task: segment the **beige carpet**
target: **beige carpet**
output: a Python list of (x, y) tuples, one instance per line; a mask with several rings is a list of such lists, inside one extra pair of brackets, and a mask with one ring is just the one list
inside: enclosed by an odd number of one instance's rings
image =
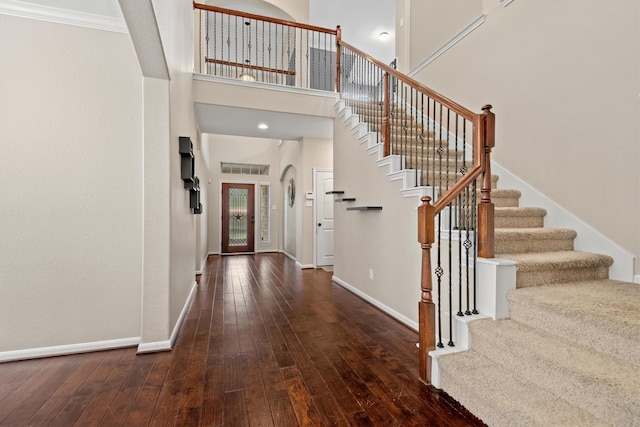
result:
[(442, 388), (490, 426), (640, 426), (640, 285), (608, 280), (608, 270), (613, 261), (610, 256), (573, 251), (574, 230), (544, 228), (545, 211), (539, 208), (518, 206), (519, 193), (509, 192), (507, 198), (495, 197), (511, 190), (493, 191), (496, 202), (496, 257), (517, 261), (517, 289), (509, 294), (510, 319), (495, 321), (489, 319), (470, 322), (472, 349), (466, 352), (443, 356), (439, 360)]

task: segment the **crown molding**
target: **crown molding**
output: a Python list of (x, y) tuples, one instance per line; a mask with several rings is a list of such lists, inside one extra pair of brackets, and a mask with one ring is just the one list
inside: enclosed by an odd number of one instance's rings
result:
[(15, 0), (0, 0), (0, 14), (64, 24), (78, 26), (95, 29), (121, 33), (129, 33), (124, 18), (117, 18), (72, 10), (40, 5), (23, 1)]

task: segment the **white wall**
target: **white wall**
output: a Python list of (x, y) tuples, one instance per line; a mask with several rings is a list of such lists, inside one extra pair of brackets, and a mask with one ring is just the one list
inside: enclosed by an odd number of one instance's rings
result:
[[(394, 0), (351, 0), (347, 1), (335, 0), (309, 0), (309, 22), (314, 25), (332, 29), (340, 24), (342, 32), (342, 40), (350, 44), (387, 64), (395, 58), (395, 27), (394, 23), (395, 11)], [(379, 40), (379, 35), (382, 31), (389, 33), (389, 38), (384, 41)]]
[(142, 269), (142, 85), (139, 69), (128, 35), (0, 15), (0, 152), (0, 352), (139, 337)]
[(291, 0), (268, 0), (267, 3), (270, 3), (276, 6), (288, 14), (297, 22), (305, 23), (309, 23), (309, 1)]
[(479, 17), (482, 13), (482, 0), (450, 0), (446, 1), (438, 0), (413, 0), (410, 5), (410, 9), (404, 18), (408, 26), (404, 31), (408, 31), (409, 35), (410, 50), (409, 71), (430, 55), (435, 52), (469, 24)]
[[(336, 203), (334, 209), (335, 226), (334, 235), (334, 276), (342, 284), (347, 284), (357, 293), (366, 295), (369, 300), (378, 304), (407, 324), (414, 326), (417, 322), (417, 305), (420, 299), (420, 282), (421, 250), (417, 238), (417, 208), (419, 201), (417, 197), (405, 198), (401, 195), (402, 180), (390, 182), (387, 176), (388, 168), (379, 168), (375, 161), (378, 157), (366, 154), (365, 145), (360, 144), (338, 119), (334, 127), (334, 190), (345, 190), (344, 197), (355, 197), (356, 201), (352, 203)], [(382, 211), (346, 211), (347, 206), (382, 206)], [(369, 277), (369, 269), (373, 274), (373, 281)]]
[(631, 0), (605, 3), (594, 0), (539, 1), (515, 0), (506, 7), (498, 6), (488, 11), (486, 22), (415, 77), (458, 103), (477, 110), (485, 103), (493, 103), (496, 116), (496, 146), (493, 159), (635, 256), (638, 271), (640, 255), (640, 139), (638, 94), (640, 90), (638, 56), (640, 49), (639, 3)]
[(209, 245), (208, 238), (209, 234), (208, 223), (209, 205), (208, 194), (209, 180), (210, 178), (209, 173), (210, 153), (209, 144), (202, 144), (203, 137), (198, 135), (194, 149), (196, 153), (196, 175), (200, 181), (200, 196), (203, 212), (196, 217), (196, 271), (202, 271), (206, 263), (206, 259), (209, 252)]
[[(331, 169), (333, 165), (333, 144), (332, 140), (312, 138), (303, 138), (299, 141), (286, 141), (280, 148), (280, 169), (283, 174), (290, 165), (296, 169), (296, 202), (294, 208), (296, 212), (295, 216), (296, 220), (296, 259), (299, 264), (305, 267), (310, 267), (314, 265), (313, 253), (315, 227), (313, 221), (313, 205), (307, 206), (304, 200), (304, 193), (314, 191), (313, 184), (313, 168), (320, 168)], [(284, 192), (286, 190), (287, 180), (282, 182)]]
[(193, 47), (193, 7), (191, 3), (178, 0), (166, 1), (153, 1), (153, 3), (166, 59), (170, 74), (170, 168), (171, 172), (170, 183), (171, 206), (170, 267), (170, 324), (171, 330), (177, 322), (194, 283), (196, 267), (195, 232), (195, 218), (189, 205), (189, 192), (184, 189), (180, 174), (180, 156), (178, 152), (178, 137), (187, 136), (195, 142), (197, 134), (192, 95)]

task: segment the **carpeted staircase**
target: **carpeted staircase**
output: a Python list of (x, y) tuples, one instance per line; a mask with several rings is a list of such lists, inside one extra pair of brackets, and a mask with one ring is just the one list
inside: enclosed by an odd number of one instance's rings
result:
[[(577, 232), (566, 229), (552, 229), (544, 227), (545, 209), (519, 206), (520, 191), (496, 188), (491, 195), (496, 207), (496, 257), (517, 261), (517, 289), (509, 293), (510, 318), (502, 320), (483, 319), (470, 322), (471, 350), (440, 356), (439, 360), (441, 388), (490, 426), (640, 426), (640, 285), (610, 280), (607, 272), (614, 259), (605, 255), (575, 251), (573, 244)], [(377, 113), (375, 105), (351, 109), (364, 122)], [(493, 177), (494, 187), (498, 177)]]

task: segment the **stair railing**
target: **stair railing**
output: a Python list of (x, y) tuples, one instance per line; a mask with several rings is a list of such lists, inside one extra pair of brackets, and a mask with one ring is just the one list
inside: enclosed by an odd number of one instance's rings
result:
[(195, 68), (199, 73), (243, 80), (305, 88), (334, 91), (336, 86), (336, 53), (338, 29), (330, 29), (218, 7), (194, 3), (196, 14), (195, 31), (198, 38)]
[[(377, 132), (385, 156), (396, 156), (403, 168), (413, 177), (413, 185), (426, 194), (418, 211), (418, 240), (422, 247), (421, 298), (419, 305), (420, 378), (427, 383), (431, 383), (431, 360), (428, 353), (438, 347), (454, 346), (453, 317), (477, 314), (476, 297), (476, 257), (494, 258), (494, 206), (491, 200), (491, 186), (490, 154), (495, 142), (495, 118), (490, 105), (483, 106), (482, 113), (474, 113), (338, 38), (339, 68), (337, 72), (341, 99), (368, 124), (371, 131)], [(478, 185), (480, 198), (478, 203)]]
[(491, 200), (490, 154), (495, 142), (495, 118), (490, 105), (483, 106), (483, 113), (474, 113), (343, 41), (339, 25), (335, 30), (211, 6), (194, 3), (198, 54), (195, 67), (200, 73), (251, 81), (339, 92), (342, 101), (365, 121), (383, 148), (383, 155), (395, 158), (411, 178), (414, 189), (424, 195), (418, 211), (418, 240), (422, 248), (421, 297), (419, 304), (419, 369), (421, 380), (431, 382), (431, 360), (428, 353), (438, 347), (454, 346), (453, 317), (476, 314), (476, 257), (490, 258), (494, 257), (494, 206)]

